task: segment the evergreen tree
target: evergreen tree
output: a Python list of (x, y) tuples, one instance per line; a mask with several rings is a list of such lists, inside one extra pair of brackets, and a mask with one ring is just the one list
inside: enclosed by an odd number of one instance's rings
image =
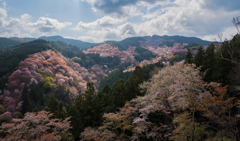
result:
[(87, 90), (86, 90), (84, 95), (84, 99), (82, 99), (81, 105), (82, 107), (83, 121), (85, 127), (90, 126), (94, 126), (92, 127), (98, 126), (99, 122), (99, 120), (102, 118), (98, 116), (100, 115), (99, 113), (101, 112), (98, 110), (99, 106), (99, 102), (96, 97), (97, 97), (95, 93), (94, 83), (92, 82), (88, 82), (87, 85)]
[(142, 83), (147, 80), (147, 77), (140, 66), (136, 66), (132, 76), (130, 77), (128, 81), (127, 80), (125, 84), (126, 92), (126, 100), (128, 100), (129, 101), (137, 96), (141, 96), (145, 94), (141, 92), (140, 91), (138, 87), (138, 85)]
[(54, 113), (53, 117), (56, 118), (58, 117), (59, 105), (60, 104), (58, 100), (57, 99), (54, 94), (52, 94), (49, 101), (47, 106), (50, 110), (51, 113)]
[(215, 48), (213, 43), (209, 45), (205, 52), (205, 58), (203, 62), (203, 71), (206, 71), (206, 73), (204, 77), (204, 80), (207, 82), (209, 82), (213, 80), (213, 76), (215, 63), (215, 57), (214, 50)]
[(40, 103), (41, 100), (40, 95), (40, 87), (39, 89), (38, 84), (37, 86), (35, 82), (32, 83), (32, 88), (30, 90), (29, 94), (32, 100), (35, 104)]
[(0, 81), (0, 89), (3, 93), (4, 86), (4, 84), (1, 78)]
[(188, 49), (187, 55), (186, 55), (184, 63), (187, 64), (192, 64), (193, 63), (193, 59), (192, 54), (190, 49)]
[(78, 110), (76, 105), (74, 103), (70, 109), (69, 108), (68, 115), (72, 116), (71, 117), (71, 120), (70, 118), (71, 123), (69, 124), (73, 127), (70, 130), (72, 135), (74, 136), (75, 140), (80, 140), (79, 136), (80, 134), (84, 129), (83, 121), (82, 118), (81, 114)]
[[(235, 65), (231, 62), (223, 59), (219, 59), (221, 58), (220, 53), (217, 52), (216, 55), (216, 62), (213, 75), (213, 81), (215, 82), (222, 83), (224, 85), (229, 85), (229, 72), (233, 69), (231, 68)], [(227, 42), (229, 41), (224, 41), (226, 42), (223, 42), (219, 50), (217, 50), (222, 52), (221, 55), (225, 58), (226, 58), (230, 59), (230, 55), (228, 54), (227, 50), (224, 50), (229, 46), (231, 45)]]
[(204, 57), (204, 52), (205, 54), (203, 47), (204, 46), (199, 46), (198, 51), (195, 57), (194, 58), (194, 64), (196, 64), (196, 67), (199, 67), (203, 65)]
[(27, 112), (31, 112), (33, 108), (33, 105), (29, 95), (27, 84), (25, 84), (22, 92), (22, 97), (23, 103), (22, 110), (22, 114), (25, 114)]
[(111, 87), (107, 84), (106, 84), (103, 89), (102, 92), (103, 93), (109, 94), (110, 90), (111, 92)]
[(116, 82), (115, 83), (112, 88), (111, 94), (112, 98), (111, 96), (112, 101), (111, 99), (112, 103), (116, 104), (115, 105), (115, 111), (117, 107), (123, 107), (126, 101), (126, 96), (124, 82), (121, 78), (121, 80), (119, 80)]
[(67, 114), (64, 109), (63, 102), (61, 102), (63, 101), (59, 102), (57, 114), (57, 118), (64, 119), (65, 119)]
[(97, 97), (97, 99), (100, 101), (99, 105), (100, 104), (101, 114), (105, 113), (106, 111), (106, 109), (109, 105), (110, 107), (110, 97), (111, 93), (110, 95), (111, 90), (110, 86), (107, 84), (106, 84), (103, 89), (103, 90), (98, 92)]

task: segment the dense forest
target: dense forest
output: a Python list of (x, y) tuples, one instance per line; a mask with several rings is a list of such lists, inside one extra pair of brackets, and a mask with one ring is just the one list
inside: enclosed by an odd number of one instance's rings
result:
[[(59, 41), (55, 42), (51, 42), (43, 40), (37, 40), (0, 50), (0, 77), (1, 75), (0, 88), (1, 91), (0, 100), (4, 105), (0, 105), (0, 139), (5, 140), (79, 140), (85, 141), (142, 140), (150, 141), (155, 140), (164, 140), (168, 141), (173, 140), (185, 141), (190, 140), (194, 141), (209, 140), (240, 140), (239, 98), (240, 86), (239, 78), (240, 74), (240, 37), (238, 33), (229, 41), (225, 41), (221, 43), (212, 43), (205, 49), (196, 41), (188, 42), (189, 44), (183, 47), (188, 50), (187, 53), (175, 53), (179, 58), (170, 59), (171, 63), (167, 65), (163, 65), (163, 60), (159, 62), (141, 67), (137, 65), (133, 72), (127, 72), (123, 73), (123, 69), (131, 65), (131, 63), (122, 63), (118, 57), (102, 57), (98, 54), (84, 54), (78, 47)], [(101, 80), (98, 88), (91, 82), (87, 82), (85, 89), (80, 85), (82, 80), (79, 73), (85, 70), (80, 67), (90, 68), (95, 65), (108, 66), (108, 68), (122, 68), (111, 72), (108, 76)], [(148, 49), (138, 47), (143, 38), (134, 38), (134, 40), (126, 39), (127, 42), (136, 43), (136, 50), (139, 54), (139, 60), (143, 57), (155, 57)], [(33, 68), (28, 66), (27, 62), (31, 62), (42, 60), (43, 67)], [(127, 48), (125, 44), (121, 42), (107, 42), (115, 46), (121, 46), (124, 51)], [(7, 81), (14, 82), (7, 85), (11, 93), (6, 93), (5, 84)], [(17, 90), (15, 83), (24, 84), (21, 91)], [(35, 80), (31, 80), (29, 76), (34, 74), (40, 78)], [(165, 44), (172, 46), (174, 42), (166, 41)], [(78, 94), (71, 96), (74, 87)], [(184, 59), (184, 63), (175, 63), (173, 62)], [(192, 52), (197, 49), (197, 55), (192, 56)], [(182, 36), (176, 36), (174, 40), (180, 40)], [(13, 100), (14, 95), (19, 101)], [(189, 40), (197, 40), (194, 38), (189, 38)], [(81, 94), (77, 92), (84, 90)], [(155, 46), (162, 46), (160, 43)]]

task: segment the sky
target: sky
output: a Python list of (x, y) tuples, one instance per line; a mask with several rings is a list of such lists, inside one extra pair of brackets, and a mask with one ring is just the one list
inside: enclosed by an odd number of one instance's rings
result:
[(66, 38), (78, 39), (83, 41), (99, 43), (108, 40), (122, 40), (129, 37), (141, 36), (164, 35), (178, 35), (190, 37), (198, 37), (202, 39), (212, 41), (219, 40), (217, 35), (223, 34), (222, 39), (232, 39), (230, 38), (238, 32), (232, 22), (233, 17), (237, 17), (240, 16), (240, 0), (0, 0), (0, 37), (32, 37), (36, 38), (42, 36), (50, 36), (59, 35)]

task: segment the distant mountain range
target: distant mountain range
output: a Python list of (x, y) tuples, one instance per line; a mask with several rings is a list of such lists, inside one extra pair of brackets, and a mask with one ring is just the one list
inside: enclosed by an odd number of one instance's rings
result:
[[(179, 35), (174, 36), (170, 36), (164, 35), (165, 36), (152, 35), (154, 36), (134, 37), (127, 38), (121, 41), (107, 41), (105, 42), (120, 49), (118, 50), (127, 50), (130, 46), (141, 47), (140, 43), (145, 41), (144, 45), (149, 45), (154, 47), (158, 47), (162, 45), (168, 45), (168, 46), (177, 42), (178, 43), (194, 43), (205, 46), (210, 44), (212, 42), (204, 40), (196, 37), (191, 37), (177, 36)], [(86, 42), (79, 40), (64, 38), (60, 36), (41, 36), (43, 37), (35, 38), (22, 38), (14, 37), (8, 38), (0, 37), (0, 49), (3, 49), (9, 47), (26, 42), (32, 41), (37, 39), (41, 39), (49, 41), (59, 41), (74, 45), (75, 46), (79, 47), (81, 49), (85, 49), (91, 47), (93, 47), (99, 44), (94, 43)]]
[[(127, 38), (121, 41), (108, 41), (104, 42), (112, 46), (120, 48), (118, 49), (121, 50), (127, 50), (130, 46), (141, 47), (151, 46), (155, 48), (160, 47), (166, 45), (169, 47), (173, 47), (174, 45), (174, 43), (183, 43), (199, 45), (207, 46), (208, 45), (212, 42), (204, 40), (196, 37), (191, 37), (177, 36), (179, 35), (173, 36), (169, 36), (165, 35), (163, 36), (153, 35), (153, 36), (135, 37), (133, 37)], [(90, 46), (93, 47), (95, 46)]]

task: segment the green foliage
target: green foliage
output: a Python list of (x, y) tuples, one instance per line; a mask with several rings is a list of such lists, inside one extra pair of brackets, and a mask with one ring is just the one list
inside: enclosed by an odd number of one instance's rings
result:
[(52, 87), (51, 82), (45, 82), (43, 86), (43, 87), (46, 91), (50, 91)]
[(125, 81), (129, 79), (133, 72), (129, 72), (123, 73), (123, 70), (121, 69), (117, 69), (119, 70), (116, 70), (112, 72), (106, 77), (101, 80), (99, 84), (98, 90), (102, 90), (107, 83), (110, 87), (117, 81), (117, 80), (122, 79)]
[(42, 74), (44, 72), (40, 69), (37, 69), (36, 72)]
[(4, 113), (5, 112), (5, 108), (1, 105), (0, 106), (0, 114)]
[(53, 93), (51, 96), (48, 104), (47, 107), (43, 108), (47, 110), (48, 110), (52, 113), (54, 113), (53, 118), (58, 118), (62, 119), (66, 118), (66, 114), (67, 115), (65, 110), (64, 109), (63, 103), (58, 101), (58, 100)]
[(54, 83), (54, 79), (51, 77), (44, 77), (44, 80), (45, 82)]
[[(107, 83), (111, 88), (115, 82), (120, 79), (123, 79), (125, 83), (133, 74), (133, 72), (125, 72), (124, 74), (122, 69), (117, 69), (119, 70), (116, 70), (112, 72), (106, 77), (101, 80), (98, 87), (98, 90), (102, 90)], [(148, 65), (143, 67), (142, 69), (146, 76), (147, 75), (148, 80), (150, 77), (150, 72), (156, 67), (161, 68), (165, 66), (162, 63), (158, 62), (157, 63)]]
[(184, 52), (184, 54), (182, 53), (175, 53), (174, 55), (170, 57), (169, 61), (172, 62), (179, 62), (185, 59), (186, 55)]
[(79, 63), (83, 60), (82, 59), (77, 57), (73, 57), (72, 60), (78, 63)]

